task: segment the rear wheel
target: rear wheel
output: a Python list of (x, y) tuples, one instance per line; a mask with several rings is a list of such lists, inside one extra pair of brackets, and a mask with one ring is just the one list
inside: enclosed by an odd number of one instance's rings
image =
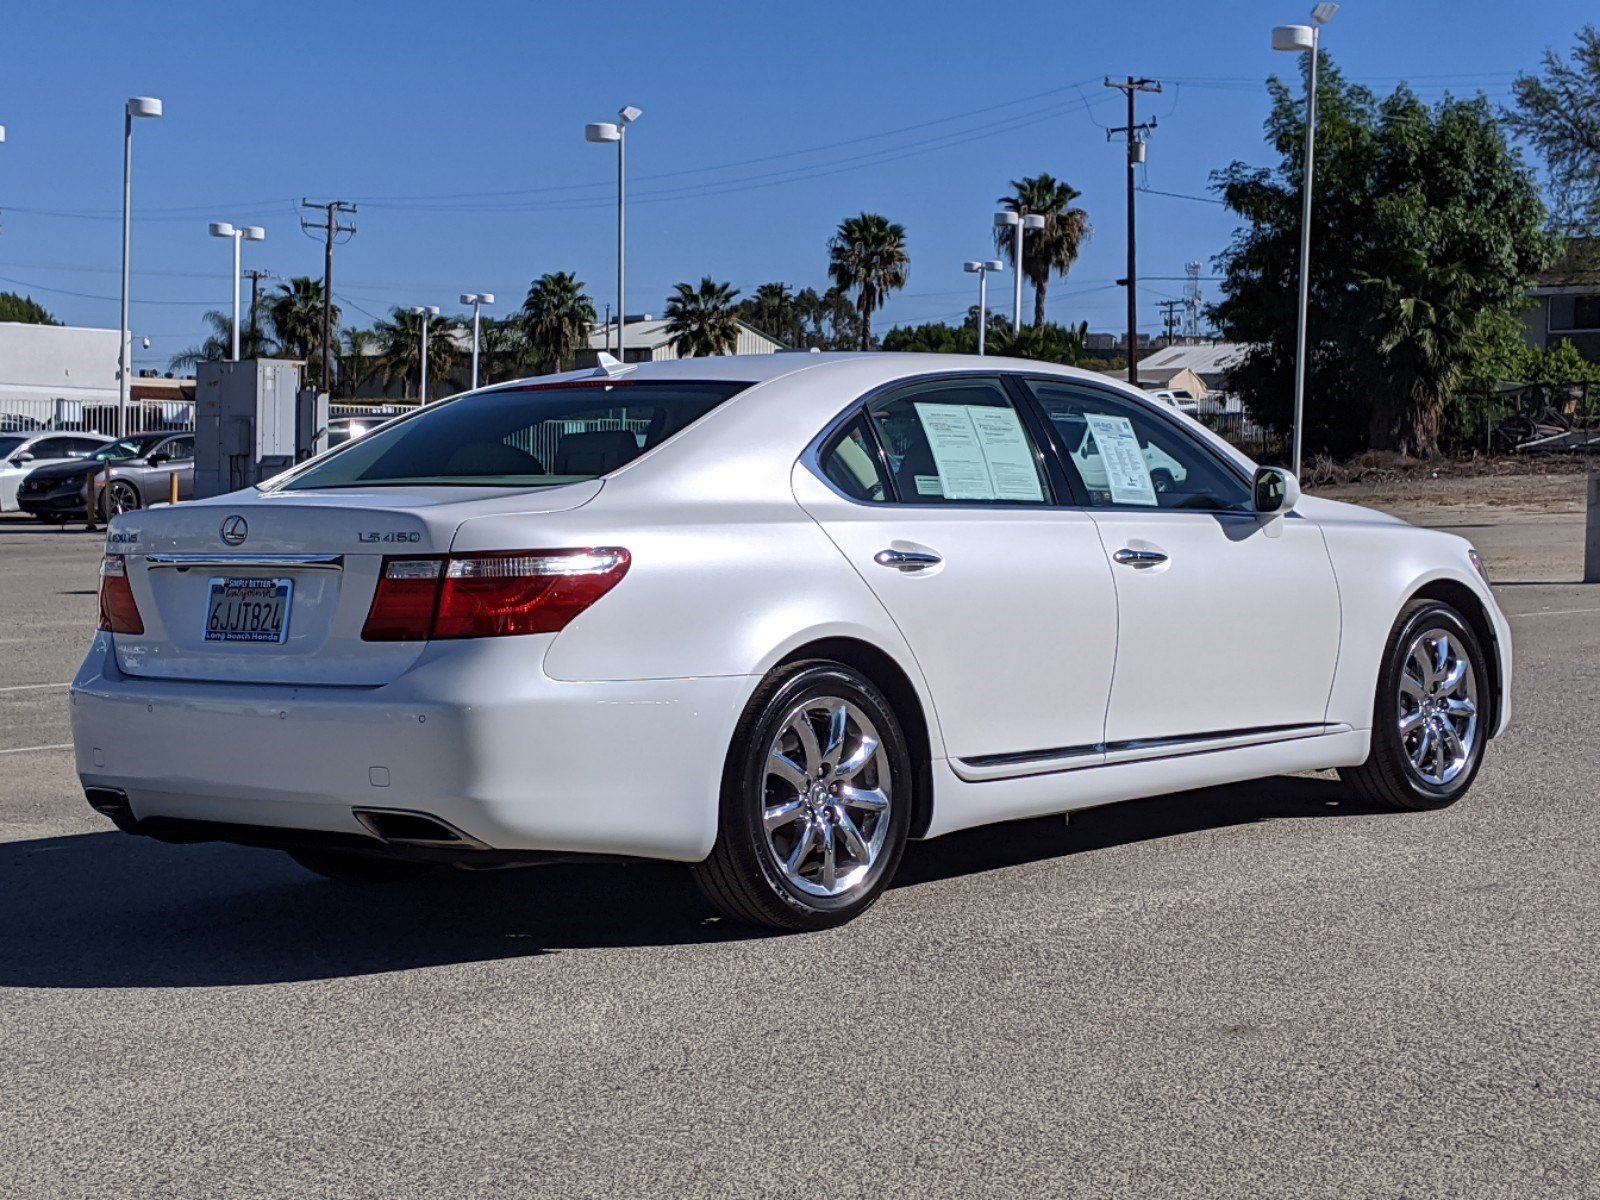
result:
[(331, 880), (347, 883), (380, 883), (399, 882), (418, 877), (431, 869), (431, 864), (382, 857), (331, 851), (288, 851), (289, 857), (308, 870)]
[(718, 837), (710, 856), (693, 869), (698, 885), (716, 907), (733, 920), (785, 930), (815, 930), (845, 923), (873, 904), (891, 879), (903, 851), (911, 812), (911, 765), (904, 737), (890, 702), (868, 679), (845, 665), (821, 660), (797, 663), (774, 674), (756, 692), (737, 727), (724, 774)]
[(1468, 791), (1481, 763), (1487, 737), (1489, 676), (1483, 652), (1474, 633), (1454, 607), (1432, 600), (1417, 600), (1408, 605), (1397, 620), (1386, 647), (1375, 698), (1371, 748), (1367, 761), (1358, 767), (1341, 769), (1340, 778), (1370, 800), (1409, 810), (1439, 809), (1453, 803)]
[(114, 516), (141, 508), (142, 500), (137, 488), (126, 480), (113, 480), (104, 490), (101, 497), (100, 504), (102, 518), (108, 521)]

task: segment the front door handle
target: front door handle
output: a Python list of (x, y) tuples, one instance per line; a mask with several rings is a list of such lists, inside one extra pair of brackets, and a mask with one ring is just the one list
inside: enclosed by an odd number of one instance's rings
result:
[(1168, 555), (1157, 551), (1121, 548), (1112, 555), (1114, 559), (1118, 564), (1128, 565), (1138, 568), (1149, 567), (1168, 562)]
[(880, 565), (894, 568), (903, 571), (917, 570), (937, 565), (942, 562), (941, 556), (933, 552), (907, 551), (885, 549), (874, 555), (874, 561)]

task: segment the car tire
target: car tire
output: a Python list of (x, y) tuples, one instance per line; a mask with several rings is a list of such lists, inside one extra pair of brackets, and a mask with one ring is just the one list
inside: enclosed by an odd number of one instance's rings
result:
[(129, 481), (115, 479), (103, 489), (99, 501), (100, 516), (103, 522), (109, 523), (113, 516), (125, 512), (139, 510), (142, 506), (142, 499), (137, 487)]
[(1443, 808), (1457, 801), (1470, 787), (1480, 767), (1489, 732), (1491, 679), (1479, 639), (1457, 610), (1439, 601), (1423, 599), (1409, 603), (1398, 618), (1386, 643), (1374, 701), (1371, 748), (1368, 759), (1358, 767), (1339, 769), (1340, 778), (1366, 800), (1400, 809), (1417, 811)]
[(290, 858), (306, 869), (325, 878), (342, 883), (375, 884), (401, 882), (419, 877), (432, 869), (432, 864), (377, 856), (333, 851), (306, 851), (287, 851)]
[(903, 853), (912, 812), (914, 776), (907, 744), (892, 704), (868, 678), (842, 663), (812, 659), (775, 671), (755, 692), (737, 725), (725, 766), (720, 802), (718, 835), (710, 856), (692, 869), (704, 896), (725, 916), (742, 923), (787, 931), (812, 931), (840, 925), (861, 914), (876, 901), (891, 880)]

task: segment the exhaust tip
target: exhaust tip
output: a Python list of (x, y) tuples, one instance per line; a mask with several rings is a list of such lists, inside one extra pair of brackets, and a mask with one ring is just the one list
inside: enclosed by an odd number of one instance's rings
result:
[(100, 787), (87, 787), (85, 791), (85, 798), (90, 807), (95, 811), (108, 818), (120, 829), (131, 832), (135, 831), (137, 821), (133, 814), (127, 794), (120, 789)]
[(388, 844), (434, 847), (454, 847), (476, 849), (489, 849), (484, 843), (439, 818), (427, 813), (407, 810), (363, 808), (354, 808), (351, 813), (374, 836)]

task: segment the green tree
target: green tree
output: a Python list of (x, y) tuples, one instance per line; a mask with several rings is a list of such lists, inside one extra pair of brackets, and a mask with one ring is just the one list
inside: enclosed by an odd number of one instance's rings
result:
[(871, 318), (890, 292), (902, 289), (907, 283), (909, 264), (904, 228), (880, 215), (864, 212), (842, 221), (829, 244), (829, 277), (842, 292), (856, 291), (855, 305), (860, 317), (859, 349), (872, 349)]
[(971, 325), (953, 326), (940, 321), (913, 326), (892, 328), (882, 339), (882, 350), (894, 352), (951, 353), (969, 354), (976, 352), (977, 340), (975, 328)]
[(666, 328), (674, 348), (680, 357), (712, 356), (732, 353), (737, 343), (739, 328), (734, 301), (739, 292), (726, 283), (718, 283), (708, 275), (703, 277), (698, 287), (685, 283), (676, 284), (665, 306)]
[(578, 349), (584, 347), (597, 318), (592, 299), (584, 292), (584, 284), (569, 272), (546, 273), (532, 282), (522, 309), (523, 332), (535, 369), (538, 373), (551, 373), (569, 369)]
[[(1034, 291), (1034, 327), (1042, 327), (1045, 322), (1047, 288), (1052, 274), (1065, 278), (1091, 234), (1087, 212), (1072, 205), (1082, 194), (1063, 181), (1058, 181), (1047, 173), (1012, 181), (1013, 194), (1000, 198), (998, 202), (1014, 213), (1044, 217), (1044, 229), (1025, 233), (1022, 268)], [(1015, 267), (1015, 233), (1010, 227), (996, 227), (994, 233), (996, 248), (1000, 255)]]
[[(1305, 450), (1348, 454), (1368, 445), (1427, 456), (1436, 452), (1443, 417), (1477, 360), (1521, 310), (1532, 277), (1550, 261), (1555, 247), (1543, 230), (1544, 211), (1530, 172), (1507, 143), (1485, 100), (1446, 99), (1430, 109), (1403, 86), (1381, 103), (1365, 88), (1348, 84), (1325, 57), (1319, 71), (1319, 118), (1313, 234)], [(1268, 143), (1281, 158), (1275, 171), (1234, 163), (1213, 177), (1226, 205), (1246, 220), (1220, 258), (1223, 298), (1212, 314), (1225, 338), (1251, 346), (1231, 378), (1256, 420), (1282, 433), (1291, 428), (1304, 110), (1296, 92), (1276, 77), (1268, 85), (1274, 104), (1266, 125)]]
[(342, 336), (343, 346), (339, 359), (339, 373), (342, 394), (353, 397), (361, 385), (381, 371), (381, 365), (377, 360), (378, 335), (376, 330), (352, 328), (344, 331)]
[(518, 317), (493, 318), (485, 316), (480, 320), (480, 385), (517, 378), (533, 372), (522, 322)]
[[(324, 289), (321, 281), (310, 277), (293, 277), (263, 298), (264, 311), (272, 337), (284, 357), (306, 361), (308, 380), (320, 387), (320, 366), (324, 319)], [(336, 350), (341, 316), (340, 307), (335, 303), (331, 311)]]
[(797, 298), (790, 286), (780, 282), (768, 282), (760, 285), (752, 296), (740, 302), (738, 306), (739, 318), (787, 347), (794, 348), (802, 345), (805, 335), (803, 314)]
[(1088, 334), (1087, 323), (1083, 322), (1078, 325), (1069, 327), (1056, 324), (1026, 326), (1015, 334), (1006, 326), (991, 331), (987, 347), (992, 354), (1069, 365), (1077, 364), (1083, 357)]
[(14, 292), (0, 292), (0, 322), (31, 324), (57, 325), (62, 323), (30, 297), (24, 297)]
[(1546, 166), (1556, 223), (1564, 232), (1593, 234), (1600, 231), (1600, 31), (1588, 24), (1578, 32), (1576, 42), (1566, 61), (1547, 48), (1538, 74), (1520, 74), (1513, 84), (1514, 105), (1501, 114), (1506, 127), (1535, 150)]
[[(373, 332), (378, 353), (378, 371), (386, 385), (400, 384), (403, 398), (410, 398), (421, 377), (422, 333), (422, 315), (397, 307), (392, 309), (390, 320), (378, 322)], [(460, 323), (452, 317), (428, 318), (428, 395), (439, 399), (439, 386), (448, 380), (460, 361), (461, 351), (458, 342)]]

